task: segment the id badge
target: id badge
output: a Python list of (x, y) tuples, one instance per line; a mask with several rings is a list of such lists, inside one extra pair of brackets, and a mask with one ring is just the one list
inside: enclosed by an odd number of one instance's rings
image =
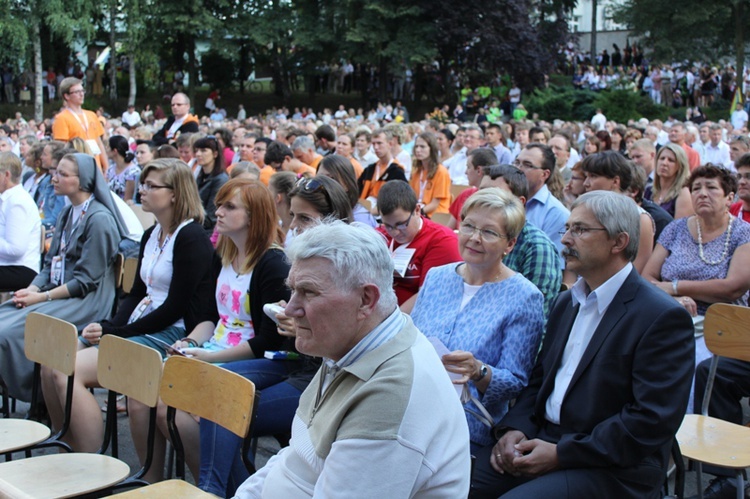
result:
[(152, 302), (150, 296), (146, 296), (141, 300), (132, 313), (127, 323), (130, 324), (136, 321), (142, 317), (150, 307)]
[(54, 256), (51, 262), (50, 279), (51, 283), (57, 286), (61, 285), (62, 281), (62, 272), (63, 270), (62, 265), (63, 261), (61, 256)]
[(96, 140), (90, 139), (85, 141), (87, 145), (88, 145), (90, 149), (92, 154), (95, 156), (101, 154), (101, 151)]

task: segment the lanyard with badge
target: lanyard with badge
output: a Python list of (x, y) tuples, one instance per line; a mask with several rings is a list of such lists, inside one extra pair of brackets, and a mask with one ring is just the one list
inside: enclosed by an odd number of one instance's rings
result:
[(173, 234), (167, 234), (162, 244), (157, 243), (162, 235), (162, 227), (159, 225), (159, 231), (154, 248), (150, 257), (146, 262), (146, 275), (145, 282), (147, 290), (146, 295), (137, 305), (128, 320), (128, 324), (133, 323), (151, 311), (153, 301), (152, 297), (153, 283), (153, 277), (154, 271), (159, 260), (173, 236), (183, 227), (192, 222), (192, 218), (181, 223)]
[(67, 222), (63, 227), (60, 242), (60, 248), (58, 254), (52, 258), (51, 263), (50, 280), (53, 285), (57, 286), (61, 285), (65, 274), (65, 257), (68, 250), (68, 246), (74, 234), (83, 220), (94, 195), (92, 195), (83, 203), (80, 215), (68, 232), (67, 229), (71, 224), (75, 208), (70, 209)]
[(409, 248), (409, 244), (402, 245), (394, 250), (394, 239), (392, 239), (389, 245), (389, 247), (394, 265), (394, 272), (400, 277), (405, 277), (408, 270), (409, 263), (417, 249)]
[(84, 139), (86, 143), (89, 147), (91, 151), (94, 156), (101, 154), (101, 151), (96, 140), (90, 139), (88, 138), (89, 124), (88, 118), (84, 111), (82, 112), (83, 118), (83, 122), (80, 118), (77, 113), (70, 109), (68, 110), (74, 117), (84, 131)]

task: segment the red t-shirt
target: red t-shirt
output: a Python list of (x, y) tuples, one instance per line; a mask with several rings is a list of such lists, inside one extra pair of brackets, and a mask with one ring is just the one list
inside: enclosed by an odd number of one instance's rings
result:
[[(739, 200), (739, 202), (732, 204), (729, 211), (734, 216), (739, 216), (739, 213), (742, 208), (743, 202)], [(750, 210), (742, 210), (742, 219), (746, 222), (750, 223)]]
[(466, 189), (459, 194), (451, 205), (449, 209), (449, 213), (458, 221), (460, 221), (460, 215), (464, 204), (467, 199), (478, 190), (476, 187), (471, 187)]
[[(410, 261), (405, 277), (394, 276), (394, 288), (400, 306), (402, 304), (418, 292), (428, 272), (431, 268), (455, 262), (462, 261), (458, 248), (457, 237), (453, 231), (422, 216), (423, 225), (420, 231), (408, 246), (416, 250)], [(377, 229), (385, 238), (390, 248), (392, 239), (384, 228), (381, 227)], [(393, 249), (399, 248), (399, 244), (394, 242)]]

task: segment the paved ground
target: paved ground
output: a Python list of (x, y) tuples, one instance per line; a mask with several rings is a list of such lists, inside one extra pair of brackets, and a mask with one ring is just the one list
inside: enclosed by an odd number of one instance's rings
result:
[[(136, 454), (130, 436), (130, 432), (126, 415), (122, 414), (118, 416), (118, 426), (119, 448), (120, 452), (119, 457), (129, 465), (133, 474), (140, 468)], [(279, 451), (279, 444), (274, 438), (268, 437), (264, 437), (259, 440), (257, 456), (257, 462), (258, 468), (262, 467), (272, 455)], [(697, 493), (695, 472), (688, 472), (686, 478), (685, 496), (688, 497)], [(27, 404), (19, 403), (14, 417), (23, 417), (28, 408)], [(744, 402), (745, 416), (746, 422), (750, 420), (750, 409), (747, 398)], [(97, 397), (103, 402), (105, 395), (104, 390), (96, 390)], [(710, 475), (704, 475), (704, 488), (712, 477)], [(673, 478), (670, 482), (670, 492), (673, 492)], [(193, 484), (193, 477), (188, 472), (188, 479)], [(45, 452), (56, 452), (53, 450), (48, 450)]]

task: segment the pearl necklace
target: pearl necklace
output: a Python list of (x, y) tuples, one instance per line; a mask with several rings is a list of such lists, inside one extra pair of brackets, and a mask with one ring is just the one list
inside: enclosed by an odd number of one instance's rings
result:
[(708, 260), (704, 255), (704, 249), (701, 230), (700, 221), (698, 216), (696, 216), (696, 225), (699, 249), (699, 258), (705, 263), (709, 265), (717, 265), (723, 262), (727, 258), (732, 230), (732, 222), (734, 217), (730, 214), (728, 226), (726, 231), (726, 235), (723, 252), (719, 260), (713, 261)]

